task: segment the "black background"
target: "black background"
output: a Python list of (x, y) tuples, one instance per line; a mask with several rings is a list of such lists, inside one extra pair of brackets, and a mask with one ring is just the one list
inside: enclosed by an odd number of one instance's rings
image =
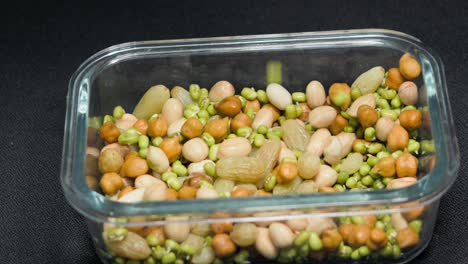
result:
[(461, 150), (461, 167), (457, 182), (443, 198), (432, 242), (413, 263), (468, 263), (468, 211), (466, 162), (467, 152), (463, 146), (467, 141), (467, 91), (468, 75), (466, 71), (468, 51), (468, 3), (460, 1), (309, 1), (251, 1), (247, 2), (197, 1), (148, 2), (130, 1), (121, 3), (96, 1), (88, 5), (74, 6), (63, 3), (27, 3), (10, 1), (10, 7), (2, 6), (0, 10), (0, 220), (0, 263), (95, 263), (99, 260), (94, 252), (83, 218), (66, 203), (59, 182), (59, 176), (68, 80), (79, 64), (94, 53), (111, 45), (129, 41), (292, 32), (361, 28), (384, 28), (397, 30), (416, 36), (440, 54), (444, 62), (450, 97)]

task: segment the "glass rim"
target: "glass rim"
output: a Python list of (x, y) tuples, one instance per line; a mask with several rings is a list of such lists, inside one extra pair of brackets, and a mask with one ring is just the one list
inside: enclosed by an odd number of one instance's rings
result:
[[(380, 29), (348, 30), (223, 37), (130, 42), (112, 46), (97, 53), (85, 61), (76, 71), (70, 79), (68, 92), (61, 169), (61, 183), (65, 196), (73, 207), (88, 218), (101, 220), (107, 217), (198, 212), (228, 211), (281, 210), (302, 207), (360, 206), (384, 204), (394, 205), (414, 201), (431, 201), (440, 198), (454, 182), (459, 168), (459, 150), (449, 103), (446, 82), (441, 59), (437, 54), (426, 47), (415, 37), (396, 31)], [(86, 184), (84, 177), (84, 161), (86, 154), (86, 143), (90, 82), (103, 68), (126, 59), (146, 54), (170, 56), (176, 54), (199, 54), (205, 52), (209, 54), (244, 52), (268, 49), (288, 50), (292, 47), (298, 48), (327, 47), (331, 49), (336, 48), (375, 46), (392, 47), (394, 41), (409, 45), (417, 50), (419, 55), (426, 59), (422, 64), (424, 82), (429, 95), (428, 102), (432, 123), (433, 140), (436, 147), (436, 160), (434, 169), (415, 184), (408, 187), (399, 189), (359, 192), (317, 193), (305, 195), (282, 195), (267, 197), (252, 197), (240, 199), (187, 200), (132, 203), (121, 203), (113, 201), (98, 193), (91, 190)]]

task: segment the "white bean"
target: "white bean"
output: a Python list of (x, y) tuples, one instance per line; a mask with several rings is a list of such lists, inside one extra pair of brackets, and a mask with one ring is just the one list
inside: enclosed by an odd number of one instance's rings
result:
[(185, 223), (171, 223), (171, 221), (183, 221), (188, 220), (188, 217), (184, 216), (173, 216), (169, 217), (166, 217), (165, 221), (169, 222), (164, 225), (164, 230), (165, 234), (168, 238), (180, 243), (187, 239), (190, 233), (190, 225)]
[(276, 258), (278, 254), (278, 250), (273, 243), (270, 238), (269, 231), (270, 230), (264, 227), (258, 227), (257, 230), (257, 237), (255, 245), (256, 248), (259, 253), (266, 258), (271, 260)]
[(328, 144), (324, 149), (323, 156), (324, 154), (324, 161), (332, 165), (339, 163), (342, 157), (342, 146), (340, 141), (338, 137), (335, 136), (331, 136), (331, 137)]
[(272, 83), (267, 86), (266, 91), (269, 101), (277, 108), (281, 110), (284, 110), (287, 105), (292, 103), (292, 97), (289, 91), (285, 88), (279, 84), (275, 83)]
[(184, 124), (185, 124), (186, 120), (186, 119), (182, 117), (175, 121), (171, 124), (168, 126), (167, 135), (170, 136), (176, 135), (181, 133), (181, 129)]
[(402, 102), (406, 105), (413, 105), (417, 103), (418, 97), (418, 91), (417, 87), (415, 83), (410, 81), (406, 81), (400, 85), (398, 92), (398, 94)]
[(157, 183), (155, 184), (150, 186), (144, 189), (144, 200), (147, 201), (161, 201), (166, 199), (166, 196), (167, 188), (165, 184), (161, 184)]
[(313, 109), (309, 112), (309, 123), (315, 128), (325, 128), (332, 124), (336, 117), (337, 113), (336, 109), (330, 106), (319, 106)]
[(334, 221), (330, 218), (312, 218), (308, 219), (308, 225), (306, 229), (306, 231), (311, 232), (315, 232), (320, 235), (323, 231), (330, 229), (336, 229), (337, 227)]
[(125, 195), (118, 199), (119, 202), (128, 203), (134, 203), (141, 202), (145, 199), (143, 199), (145, 191), (145, 189), (135, 189), (125, 194)]
[(208, 187), (201, 187), (197, 190), (196, 197), (198, 199), (214, 199), (218, 198), (218, 194), (216, 190)]
[(220, 81), (216, 83), (215, 83), (210, 90), (209, 95), (209, 99), (213, 102), (217, 102), (227, 97), (232, 96), (235, 94), (235, 90), (232, 84), (227, 81)]
[(206, 143), (200, 138), (193, 138), (188, 141), (183, 145), (182, 149), (182, 153), (184, 157), (188, 160), (192, 162), (199, 162), (207, 158), (209, 151), (209, 149)]
[(162, 114), (166, 119), (169, 126), (177, 120), (183, 117), (183, 111), (184, 107), (180, 100), (179, 100), (175, 98), (169, 98), (164, 104), (162, 110)]
[(115, 125), (120, 131), (124, 131), (130, 128), (135, 124), (138, 119), (134, 115), (126, 113), (120, 118), (115, 121)]
[(148, 187), (156, 184), (165, 185), (165, 183), (159, 179), (151, 175), (146, 174), (137, 177), (134, 182), (135, 188), (140, 189), (140, 188), (144, 189)]
[(152, 170), (158, 173), (162, 173), (166, 171), (167, 171), (170, 166), (169, 161), (166, 155), (160, 148), (152, 146), (150, 146), (147, 154), (147, 158), (148, 164)]
[(314, 180), (318, 188), (319, 187), (330, 187), (334, 185), (337, 179), (337, 173), (334, 169), (327, 165), (321, 165), (320, 168), (319, 173), (315, 176)]
[(395, 229), (397, 231), (404, 229), (408, 227), (408, 224), (405, 218), (403, 217), (401, 213), (393, 213), (391, 216), (391, 221), (392, 225)]
[(259, 126), (263, 125), (269, 128), (271, 128), (273, 123), (273, 114), (271, 110), (266, 108), (261, 108), (256, 114), (252, 124), (252, 127), (255, 131)]
[(292, 245), (294, 241), (294, 235), (290, 228), (284, 224), (276, 222), (272, 223), (269, 227), (269, 234), (272, 241), (275, 246), (279, 248), (284, 248), (288, 247)]
[(328, 129), (324, 128), (321, 128), (314, 132), (310, 138), (308, 143), (306, 147), (306, 152), (307, 152), (318, 155), (320, 157), (323, 153), (325, 146), (329, 143), (331, 136), (331, 134)]
[(319, 81), (313, 80), (307, 85), (306, 89), (307, 105), (312, 109), (317, 108), (315, 107), (322, 106), (326, 101), (326, 97), (325, 90), (323, 86)]
[(230, 234), (231, 239), (239, 246), (244, 247), (254, 244), (257, 238), (257, 228), (254, 224), (250, 223), (239, 223), (234, 225), (233, 230)]
[(224, 140), (219, 146), (217, 154), (218, 159), (236, 156), (248, 156), (252, 149), (251, 145), (248, 139), (241, 137), (234, 137), (236, 138), (232, 138)]

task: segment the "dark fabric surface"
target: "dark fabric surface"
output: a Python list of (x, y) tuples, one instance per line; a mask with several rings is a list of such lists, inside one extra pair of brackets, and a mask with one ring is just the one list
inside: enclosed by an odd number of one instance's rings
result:
[[(83, 218), (66, 203), (60, 186), (59, 177), (67, 87), (69, 78), (82, 61), (94, 53), (111, 45), (129, 41), (309, 31), (360, 28), (384, 28), (397, 30), (416, 36), (440, 54), (445, 64), (448, 87), (460, 145), (468, 142), (467, 88), (468, 77), (466, 73), (468, 38), (467, 2), (455, 1), (426, 2), (420, 1), (325, 1), (321, 3), (309, 1), (255, 1), (225, 5), (220, 2), (179, 1), (145, 4), (135, 1), (122, 3), (97, 1), (91, 5), (74, 6), (60, 2), (49, 6), (16, 2), (0, 11), (0, 201), (0, 263), (97, 263), (98, 259), (95, 253)], [(442, 199), (432, 242), (413, 263), (468, 263), (468, 258), (467, 191), (468, 177), (466, 173), (467, 151), (462, 147), (460, 172), (457, 182)]]

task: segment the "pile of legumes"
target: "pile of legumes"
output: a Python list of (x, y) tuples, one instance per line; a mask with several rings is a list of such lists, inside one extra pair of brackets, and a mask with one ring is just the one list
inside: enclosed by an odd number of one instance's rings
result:
[[(406, 187), (417, 182), (419, 155), (434, 152), (433, 142), (418, 135), (418, 128), (428, 120), (427, 110), (417, 106), (419, 88), (413, 81), (421, 74), (421, 65), (409, 54), (403, 54), (397, 67), (386, 70), (378, 65), (361, 74), (350, 86), (345, 83), (332, 83), (327, 92), (319, 81), (312, 80), (303, 91), (291, 93), (280, 84), (271, 83), (264, 89), (244, 88), (237, 95), (232, 84), (225, 80), (215, 83), (209, 90), (193, 83), (188, 90), (178, 86), (170, 90), (163, 85), (152, 86), (143, 96), (131, 115), (118, 105), (111, 115), (106, 115), (98, 133), (105, 143), (98, 156), (100, 190), (111, 200), (128, 203), (150, 201), (246, 197), (323, 192), (363, 191)], [(253, 259), (275, 260), (281, 262), (307, 262), (313, 260), (349, 259), (353, 260), (377, 257), (397, 258), (419, 243), (424, 207), (402, 213), (330, 218), (293, 219), (269, 222), (217, 222), (209, 224), (169, 223), (162, 226), (124, 226), (105, 224), (103, 234), (108, 249), (115, 263), (246, 263)], [(190, 217), (174, 216), (165, 220), (186, 220)], [(212, 218), (229, 218), (229, 213), (220, 213)]]

